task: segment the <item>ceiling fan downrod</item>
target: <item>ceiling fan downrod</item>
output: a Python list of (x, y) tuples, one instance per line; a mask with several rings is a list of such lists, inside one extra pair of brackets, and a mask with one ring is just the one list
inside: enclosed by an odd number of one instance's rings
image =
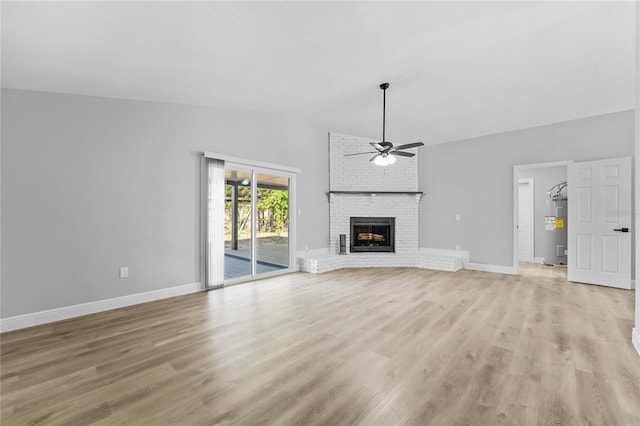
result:
[(386, 126), (386, 90), (390, 85), (388, 82), (387, 83), (383, 83), (379, 86), (383, 91), (383, 135), (382, 142), (386, 142), (385, 134)]

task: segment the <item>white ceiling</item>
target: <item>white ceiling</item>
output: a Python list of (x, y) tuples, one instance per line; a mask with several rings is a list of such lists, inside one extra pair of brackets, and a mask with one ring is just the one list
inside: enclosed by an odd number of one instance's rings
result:
[(381, 131), (381, 81), (392, 83), (387, 95), (387, 137), (397, 144), (420, 140), (433, 144), (634, 108), (635, 2), (454, 2), (2, 2), (2, 7), (2, 87), (246, 109), (306, 115), (328, 130), (379, 138)]

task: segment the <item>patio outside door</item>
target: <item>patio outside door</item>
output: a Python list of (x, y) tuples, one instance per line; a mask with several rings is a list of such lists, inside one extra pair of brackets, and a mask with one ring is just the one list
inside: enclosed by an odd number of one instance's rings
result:
[[(223, 170), (217, 170), (218, 178), (212, 178), (213, 170), (210, 162), (209, 194), (208, 251), (207, 255), (209, 270), (207, 288), (213, 288), (244, 281), (252, 278), (273, 275), (291, 270), (291, 254), (290, 233), (291, 221), (290, 214), (292, 202), (290, 195), (295, 175), (284, 172), (227, 162), (221, 162)], [(218, 278), (215, 282), (210, 277)]]

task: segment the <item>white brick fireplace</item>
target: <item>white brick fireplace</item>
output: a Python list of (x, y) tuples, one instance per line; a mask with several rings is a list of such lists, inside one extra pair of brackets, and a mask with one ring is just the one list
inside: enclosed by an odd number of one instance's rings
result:
[(418, 248), (418, 208), (420, 200), (420, 194), (350, 194), (330, 193), (330, 253), (339, 253), (339, 234), (345, 234), (347, 249), (350, 245), (350, 217), (395, 217), (395, 254), (400, 255), (415, 255)]
[[(419, 249), (419, 210), (422, 194), (418, 189), (418, 155), (411, 157), (398, 157), (395, 164), (384, 167), (376, 165), (370, 160), (375, 154), (348, 156), (344, 155), (362, 152), (374, 151), (369, 139), (334, 133), (330, 133), (329, 138), (330, 181), (329, 190), (330, 213), (329, 222), (330, 239), (328, 252), (302, 253), (299, 260), (300, 268), (304, 271), (317, 273), (345, 267), (420, 267), (434, 269), (457, 270), (462, 268), (462, 255), (452, 256)], [(395, 251), (391, 253), (351, 253), (349, 249), (350, 245), (350, 217), (395, 217)], [(339, 255), (339, 239), (341, 234), (346, 235), (347, 255)], [(416, 148), (407, 152), (417, 152)]]
[[(329, 140), (330, 164), (330, 239), (329, 244), (330, 252), (337, 254), (339, 250), (339, 234), (346, 234), (348, 248), (350, 244), (350, 217), (395, 217), (395, 254), (374, 254), (377, 261), (394, 262), (401, 266), (406, 266), (413, 263), (418, 250), (418, 216), (419, 204), (422, 194), (418, 193), (418, 156), (410, 157), (399, 157), (394, 165), (382, 167), (368, 160), (375, 154), (369, 154), (354, 156), (345, 156), (345, 154), (373, 151), (369, 140), (345, 135), (332, 133)], [(358, 257), (369, 256), (369, 253), (352, 254)]]

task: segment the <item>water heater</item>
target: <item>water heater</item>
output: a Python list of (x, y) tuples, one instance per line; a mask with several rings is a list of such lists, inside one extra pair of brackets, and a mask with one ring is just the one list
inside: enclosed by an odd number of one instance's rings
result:
[(547, 192), (546, 209), (545, 213), (544, 244), (543, 250), (544, 260), (544, 264), (551, 265), (567, 265), (567, 197), (563, 191), (567, 186), (567, 182), (562, 182), (554, 186)]

